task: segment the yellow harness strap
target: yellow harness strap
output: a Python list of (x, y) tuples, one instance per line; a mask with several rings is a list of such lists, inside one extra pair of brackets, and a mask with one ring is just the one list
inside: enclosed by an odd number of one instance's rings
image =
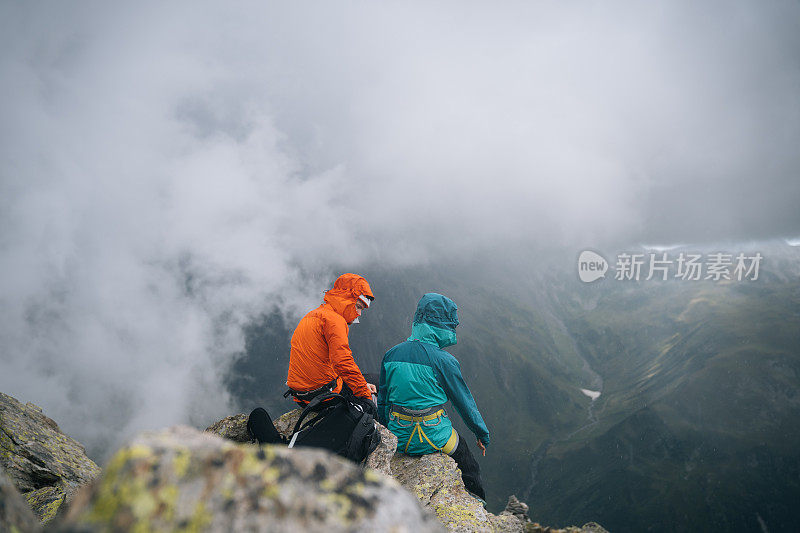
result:
[(444, 413), (444, 409), (440, 409), (433, 413), (420, 417), (415, 417), (395, 412), (390, 413), (397, 418), (407, 421), (420, 422), (433, 420), (437, 418)]
[(395, 412), (390, 413), (394, 416), (405, 421), (410, 421), (415, 423), (414, 428), (404, 448), (404, 452), (406, 452), (415, 434), (417, 433), (421, 444), (424, 438), (430, 446), (437, 450), (449, 455), (454, 451), (458, 443), (458, 435), (454, 428), (452, 430), (451, 435), (447, 442), (441, 447), (435, 445), (422, 430), (421, 423), (436, 419), (444, 414), (444, 408), (428, 415), (420, 417), (415, 417)]

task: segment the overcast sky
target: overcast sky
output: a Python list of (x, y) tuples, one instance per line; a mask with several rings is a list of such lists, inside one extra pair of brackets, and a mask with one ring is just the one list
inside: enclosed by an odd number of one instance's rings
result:
[(301, 283), (301, 273), (318, 271), (332, 262), (379, 261), (390, 266), (477, 252), (487, 246), (526, 244), (574, 248), (800, 237), (800, 5), (797, 1), (729, 2), (263, 2), (2, 2), (0, 13), (0, 390), (42, 405), (66, 428), (92, 445), (102, 442), (111, 426), (125, 432), (187, 420), (191, 412), (228, 414), (218, 377), (230, 352), (241, 348), (239, 325), (274, 301), (299, 311), (318, 298), (322, 283)]

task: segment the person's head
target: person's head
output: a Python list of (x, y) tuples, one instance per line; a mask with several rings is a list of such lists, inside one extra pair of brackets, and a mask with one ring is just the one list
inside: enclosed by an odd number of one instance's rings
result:
[(411, 338), (436, 343), (441, 349), (457, 343), (456, 328), (459, 323), (457, 313), (457, 306), (452, 300), (438, 293), (426, 293), (420, 300), (413, 318)]
[(325, 295), (325, 302), (330, 304), (336, 312), (342, 315), (348, 324), (357, 322), (363, 311), (368, 308), (371, 303), (375, 298), (368, 283), (364, 277), (354, 274), (348, 273), (340, 276), (334, 283), (333, 288), (327, 291)]
[(355, 304), (356, 311), (357, 315), (350, 323), (359, 323), (359, 318), (362, 314), (363, 310), (367, 309), (374, 298), (362, 294), (356, 299)]

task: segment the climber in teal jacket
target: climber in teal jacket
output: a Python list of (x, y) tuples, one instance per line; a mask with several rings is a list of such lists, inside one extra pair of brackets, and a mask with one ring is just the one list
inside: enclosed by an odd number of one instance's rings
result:
[(483, 454), (490, 441), (488, 429), (462, 376), (459, 361), (442, 348), (456, 344), (457, 306), (452, 300), (438, 293), (427, 293), (420, 299), (413, 321), (411, 336), (404, 342), (387, 351), (382, 362), (378, 392), (378, 407), (379, 421), (398, 437), (398, 451), (413, 455), (421, 455), (441, 451), (453, 457), (459, 465), (466, 489), (485, 501), (479, 466), (464, 440), (459, 437), (444, 409), (444, 404), (449, 400), (477, 439), (477, 443)]

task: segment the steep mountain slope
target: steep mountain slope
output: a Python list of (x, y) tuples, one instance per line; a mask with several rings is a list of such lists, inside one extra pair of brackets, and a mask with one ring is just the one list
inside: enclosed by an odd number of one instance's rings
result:
[[(493, 443), (481, 464), (492, 510), (501, 508), (507, 494), (516, 493), (532, 505), (532, 516), (554, 526), (596, 520), (613, 531), (662, 531), (716, 529), (726, 531), (790, 530), (800, 517), (794, 502), (800, 498), (800, 432), (796, 423), (800, 413), (800, 249), (780, 246), (769, 249), (760, 280), (753, 282), (625, 282), (608, 279), (585, 285), (577, 280), (573, 264), (544, 265), (491, 257), (466, 265), (442, 264), (403, 270), (368, 267), (349, 267), (368, 277), (378, 298), (361, 323), (351, 329), (351, 344), (361, 369), (376, 372), (384, 351), (407, 337), (416, 300), (426, 291), (442, 292), (457, 301), (461, 321), (458, 344), (452, 348), (492, 433)], [(281, 413), (289, 403), (282, 399), (291, 331), (299, 317), (285, 318), (277, 310), (249, 329), (247, 348), (228, 375), (229, 388), (245, 410), (259, 404)], [(581, 388), (602, 393), (592, 401)]]
[(610, 291), (601, 297), (592, 311), (571, 310), (568, 323), (580, 349), (604, 377), (604, 391), (596, 406), (599, 422), (588, 430), (556, 441), (537, 464), (535, 484), (526, 496), (538, 505), (542, 515), (557, 523), (570, 517), (590, 515), (618, 531), (665, 530), (760, 530), (764, 524), (770, 531), (792, 530), (798, 518), (794, 503), (800, 495), (800, 451), (800, 430), (796, 423), (800, 416), (800, 282), (774, 279), (760, 284), (712, 283), (686, 284), (679, 282), (650, 285), (643, 283)]

